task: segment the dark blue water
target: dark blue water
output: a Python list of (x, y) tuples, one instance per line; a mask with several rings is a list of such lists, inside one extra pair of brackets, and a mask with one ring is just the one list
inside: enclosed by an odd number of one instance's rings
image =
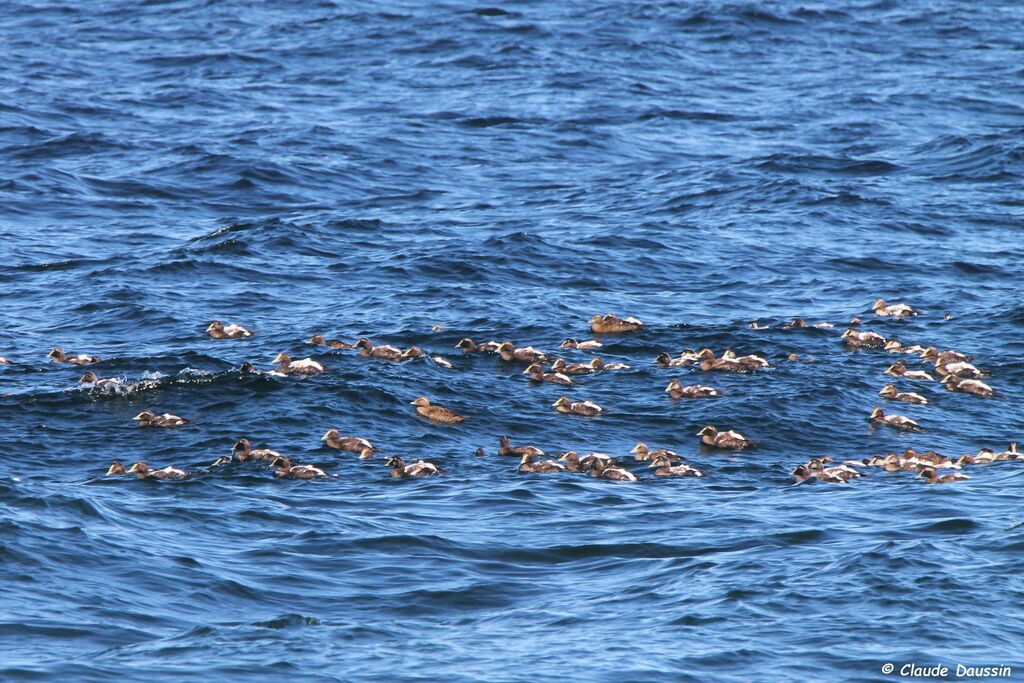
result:
[[(911, 446), (955, 456), (1024, 439), (1024, 237), (1024, 11), (1018, 3), (779, 2), (243, 3), (239, 2), (0, 2), (0, 302), (0, 354), (15, 362), (0, 368), (0, 680), (772, 681), (884, 681), (883, 663), (1006, 665), (1023, 672), (1024, 462), (968, 467), (971, 481), (941, 486), (878, 470), (847, 486), (793, 483), (788, 471), (810, 457), (861, 458)], [(909, 435), (867, 424), (893, 354), (845, 351), (838, 337), (852, 315), (889, 337), (972, 353), (1001, 395), (992, 401), (946, 391), (934, 382), (896, 382), (931, 398), (929, 407), (884, 403), (926, 427)], [(608, 339), (600, 354), (632, 369), (584, 378), (571, 390), (529, 385), (518, 366), (452, 348), (461, 337), (508, 339), (553, 351), (564, 337), (590, 338), (586, 320), (607, 310), (644, 319), (645, 333)], [(678, 450), (708, 474), (704, 479), (673, 479), (620, 484), (580, 475), (517, 475), (515, 459), (495, 456), (499, 434), (553, 451), (627, 453), (637, 440)], [(236, 464), (175, 483), (102, 476), (113, 459), (202, 469), (243, 436), (339, 475), (326, 481), (281, 481), (259, 466)], [(778, 367), (748, 377), (656, 368), (655, 354), (705, 346), (764, 354)], [(328, 427), (372, 439), (385, 453), (433, 459), (447, 471), (443, 478), (391, 481), (384, 463), (320, 447)], [(444, 354), (456, 367), (446, 371), (423, 359), (396, 366), (303, 344), (315, 332), (352, 341), (359, 337)], [(319, 358), (330, 371), (305, 380), (239, 376), (243, 360), (269, 370), (278, 351)], [(761, 440), (761, 448), (738, 456), (700, 452), (695, 432), (709, 422)], [(81, 369), (46, 362), (52, 346), (104, 357), (92, 370), (124, 381), (121, 389), (79, 388)], [(462, 426), (435, 426), (416, 417), (407, 403), (423, 393), (470, 416)], [(672, 401), (662, 390), (671, 377), (717, 385), (727, 395), (714, 401)], [(138, 430), (130, 418), (148, 407), (194, 419), (181, 430)], [(876, 297), (912, 303), (925, 313), (912, 321), (877, 321), (868, 310)], [(560, 416), (549, 406), (561, 392), (610, 409), (598, 419)], [(211, 342), (202, 331), (215, 318), (256, 328), (252, 341)], [(749, 330), (796, 316), (837, 324), (832, 330)], [(790, 351), (818, 362), (784, 363)]]

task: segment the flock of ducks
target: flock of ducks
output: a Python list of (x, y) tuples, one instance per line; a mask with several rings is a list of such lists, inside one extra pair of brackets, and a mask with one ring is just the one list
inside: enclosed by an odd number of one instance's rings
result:
[[(959, 471), (968, 466), (1024, 458), (1013, 442), (1008, 450), (998, 453), (989, 449), (952, 459), (932, 451), (895, 453), (835, 464), (830, 456), (815, 457), (791, 470), (795, 481), (847, 484), (873, 468), (888, 472), (914, 472), (928, 484), (956, 482), (971, 478)], [(855, 317), (840, 338), (850, 348), (915, 356), (932, 366), (927, 370), (909, 368), (904, 357), (890, 364), (883, 373), (901, 380), (921, 382), (941, 381), (947, 390), (991, 398), (996, 392), (979, 378), (989, 375), (975, 366), (967, 354), (933, 347), (908, 346), (873, 331), (855, 329), (862, 322)], [(504, 362), (526, 364), (525, 374), (534, 382), (573, 386), (575, 376), (628, 369), (629, 365), (607, 362), (596, 356), (586, 363), (568, 363), (531, 347), (517, 347), (511, 342), (488, 341), (480, 345), (466, 337), (455, 345), (465, 354), (496, 354)], [(626, 482), (638, 481), (638, 475), (615, 456), (596, 452), (581, 455), (570, 449), (548, 460), (544, 451), (532, 445), (512, 446), (509, 436), (501, 436), (497, 455), (519, 458), (519, 473), (587, 473), (594, 477)], [(768, 360), (756, 355), (739, 356), (729, 349), (718, 355), (708, 348), (697, 351), (688, 348), (675, 357), (663, 351), (652, 361), (662, 368), (694, 367), (704, 373), (726, 372), (749, 374), (772, 366)], [(230, 456), (219, 457), (209, 468), (233, 463), (261, 462), (273, 469), (276, 477), (290, 479), (316, 479), (330, 476), (320, 466), (298, 463), (276, 451), (264, 448), (256, 449), (244, 437), (235, 443)], [(645, 462), (654, 477), (701, 477), (705, 475), (676, 452), (638, 442), (631, 452), (633, 462)], [(426, 356), (422, 349), (375, 345), (365, 337), (352, 344), (317, 334), (307, 344), (342, 350), (357, 350), (362, 357), (395, 363)], [(696, 433), (702, 449), (737, 452), (758, 447), (758, 442), (736, 431), (708, 425)], [(135, 475), (141, 479), (185, 479), (200, 473), (169, 466), (155, 470), (142, 460), (127, 467), (118, 460), (109, 466), (106, 476)], [(276, 377), (303, 376), (324, 373), (327, 367), (310, 357), (294, 360), (283, 351), (272, 360), (276, 367), (264, 374)], [(321, 439), (327, 447), (355, 454), (362, 460), (374, 459), (378, 449), (366, 438), (344, 435), (332, 428)], [(644, 323), (636, 318), (604, 314), (589, 319), (594, 334), (625, 334), (643, 331)], [(443, 475), (437, 464), (420, 459), (409, 463), (394, 455), (384, 461), (394, 479)], [(460, 424), (468, 418), (421, 395), (411, 402), (417, 415), (437, 424)], [(722, 391), (704, 384), (684, 385), (680, 379), (671, 379), (665, 390), (672, 399), (707, 399), (722, 396)], [(133, 417), (140, 428), (174, 428), (188, 425), (190, 420), (171, 414), (146, 410)], [(591, 401), (576, 401), (562, 395), (551, 406), (559, 413), (589, 417), (605, 414), (607, 409)], [(925, 429), (915, 420), (874, 407), (868, 420), (901, 431), (921, 432)], [(214, 340), (250, 339), (256, 333), (240, 325), (211, 321), (205, 332)], [(888, 383), (878, 393), (885, 400), (928, 406), (929, 402), (922, 394), (904, 391)], [(53, 362), (84, 366), (101, 362), (101, 357), (85, 354), (68, 354), (56, 347), (47, 355)], [(904, 303), (889, 305), (879, 298), (872, 308), (876, 316), (902, 318), (920, 314)], [(604, 346), (601, 341), (566, 338), (559, 347), (595, 352)], [(103, 386), (120, 382), (115, 379), (102, 379), (90, 370), (80, 378), (83, 385)], [(812, 327), (799, 318), (781, 325), (785, 330)], [(441, 368), (452, 369), (451, 363), (439, 355), (429, 359)], [(249, 373), (263, 372), (246, 362), (240, 370)], [(831, 323), (818, 323), (813, 327), (830, 328)], [(766, 329), (755, 320), (750, 328)], [(788, 361), (799, 361), (797, 354), (789, 354)], [(486, 455), (483, 448), (476, 449), (476, 456)], [(0, 356), (0, 366), (12, 363)]]

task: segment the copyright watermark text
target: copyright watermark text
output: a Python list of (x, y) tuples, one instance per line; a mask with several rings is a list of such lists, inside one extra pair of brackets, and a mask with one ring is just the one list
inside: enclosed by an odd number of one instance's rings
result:
[(886, 663), (880, 668), (883, 674), (909, 678), (956, 679), (995, 678), (1010, 678), (1013, 674), (1012, 668), (1006, 665), (986, 666), (977, 666), (958, 664), (948, 666), (940, 664), (928, 665), (920, 665), (916, 663), (906, 663), (902, 664)]

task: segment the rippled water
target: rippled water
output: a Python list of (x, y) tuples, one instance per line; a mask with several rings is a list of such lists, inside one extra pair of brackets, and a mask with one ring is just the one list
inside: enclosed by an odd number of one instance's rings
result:
[[(972, 480), (944, 487), (878, 471), (847, 486), (793, 485), (789, 469), (815, 455), (857, 459), (911, 446), (956, 455), (1024, 439), (1024, 279), (1021, 275), (1024, 159), (1024, 13), (1018, 3), (755, 2), (251, 3), (6, 2), (0, 21), (6, 68), (0, 71), (0, 353), (15, 362), (0, 368), (1, 679), (148, 680), (745, 681), (884, 680), (883, 663), (1009, 665), (1022, 672), (1024, 462), (969, 468)], [(887, 336), (974, 353), (1001, 397), (987, 401), (916, 381), (897, 384), (928, 395), (933, 406), (885, 405), (919, 420), (927, 431), (908, 435), (867, 424), (892, 354), (844, 351), (838, 336), (853, 314)], [(609, 310), (643, 318), (645, 333), (605, 339), (600, 355), (632, 369), (588, 377), (565, 393), (609, 408), (599, 419), (560, 416), (550, 408), (560, 388), (529, 385), (518, 366), (452, 348), (461, 337), (509, 339), (554, 352), (564, 336), (589, 337), (586, 319)], [(515, 459), (495, 456), (499, 434), (546, 449), (626, 453), (637, 440), (681, 451), (707, 478), (656, 480), (624, 485), (579, 475), (517, 475)], [(203, 469), (242, 436), (339, 475), (325, 481), (278, 481), (265, 468), (236, 464), (177, 483), (102, 477), (112, 459)], [(659, 351), (706, 346), (766, 354), (778, 367), (750, 376), (708, 376), (692, 369), (662, 370), (650, 362)], [(386, 453), (430, 458), (447, 470), (443, 478), (392, 481), (384, 464), (320, 447), (327, 427), (371, 438)], [(423, 348), (451, 359), (453, 371), (420, 360), (396, 366), (303, 344), (312, 333)], [(321, 359), (330, 372), (304, 380), (239, 375), (243, 360), (269, 370), (278, 351)], [(121, 389), (79, 388), (80, 369), (45, 362), (51, 346), (103, 356), (96, 374), (124, 379)], [(741, 456), (700, 452), (695, 432), (706, 423), (742, 431), (762, 444)], [(416, 418), (408, 402), (423, 393), (470, 416), (463, 425), (437, 426)], [(727, 394), (714, 401), (672, 401), (662, 390), (671, 377), (714, 384)], [(876, 321), (868, 309), (877, 296), (910, 302), (925, 313), (912, 321)], [(147, 407), (194, 419), (177, 430), (137, 430), (130, 418)], [(212, 342), (202, 331), (215, 318), (255, 327), (252, 341)], [(749, 330), (753, 318), (772, 326), (796, 315), (837, 324), (832, 330)], [(816, 363), (785, 363), (792, 351)]]

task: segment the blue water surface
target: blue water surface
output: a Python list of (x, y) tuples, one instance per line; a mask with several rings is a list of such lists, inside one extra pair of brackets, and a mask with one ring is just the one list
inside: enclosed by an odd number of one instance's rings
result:
[[(0, 262), (0, 354), (14, 362), (0, 368), (0, 679), (78, 681), (446, 681), (450, 682), (885, 681), (884, 663), (1005, 665), (1024, 672), (1024, 462), (968, 467), (969, 482), (929, 487), (910, 473), (871, 472), (848, 485), (794, 484), (789, 470), (813, 456), (857, 459), (913, 447), (955, 456), (1024, 439), (1024, 37), (1024, 8), (1017, 2), (836, 1), (720, 2), (626, 0), (458, 2), (0, 1)], [(893, 353), (846, 351), (839, 335), (854, 315), (887, 337), (971, 353), (1000, 396), (983, 400), (927, 382), (895, 382), (932, 400), (929, 406), (883, 403), (926, 428), (916, 435), (868, 424)], [(519, 365), (453, 348), (460, 338), (509, 340), (584, 362), (592, 353), (557, 349), (564, 337), (589, 339), (588, 318), (609, 311), (644, 319), (645, 332), (606, 338), (599, 356), (631, 367), (581, 378), (576, 388), (530, 384)], [(517, 475), (517, 459), (497, 456), (499, 435), (546, 450), (626, 454), (638, 440), (684, 454), (707, 477), (659, 480), (630, 460), (641, 481), (627, 485), (580, 475)], [(258, 464), (206, 468), (241, 436), (330, 472), (324, 481), (282, 481)], [(688, 347), (764, 354), (776, 367), (747, 376), (658, 368), (652, 358)], [(304, 343), (312, 334), (422, 348), (453, 363), (449, 371), (425, 358), (396, 365)], [(318, 358), (329, 370), (308, 380), (239, 374), (244, 360), (268, 371), (278, 352)], [(760, 440), (757, 450), (734, 455), (700, 451), (696, 432), (708, 423)], [(181, 483), (103, 476), (113, 459), (197, 470)], [(79, 386), (80, 368), (46, 361), (51, 347), (103, 357), (92, 369), (120, 387)], [(320, 436), (331, 427), (373, 440), (381, 452), (373, 461), (322, 447)], [(446, 471), (441, 478), (390, 480), (385, 456), (432, 459)], [(460, 425), (429, 424), (408, 403), (423, 394), (468, 416)], [(671, 377), (721, 388), (719, 400), (673, 402), (663, 390)], [(179, 430), (137, 429), (131, 418), (147, 407), (194, 420)], [(558, 415), (550, 405), (562, 393), (607, 407), (601, 418)], [(203, 333), (214, 318), (255, 328), (252, 340), (217, 343)], [(876, 319), (869, 308), (878, 296), (922, 309), (913, 320)], [(780, 330), (794, 315), (835, 328)]]

